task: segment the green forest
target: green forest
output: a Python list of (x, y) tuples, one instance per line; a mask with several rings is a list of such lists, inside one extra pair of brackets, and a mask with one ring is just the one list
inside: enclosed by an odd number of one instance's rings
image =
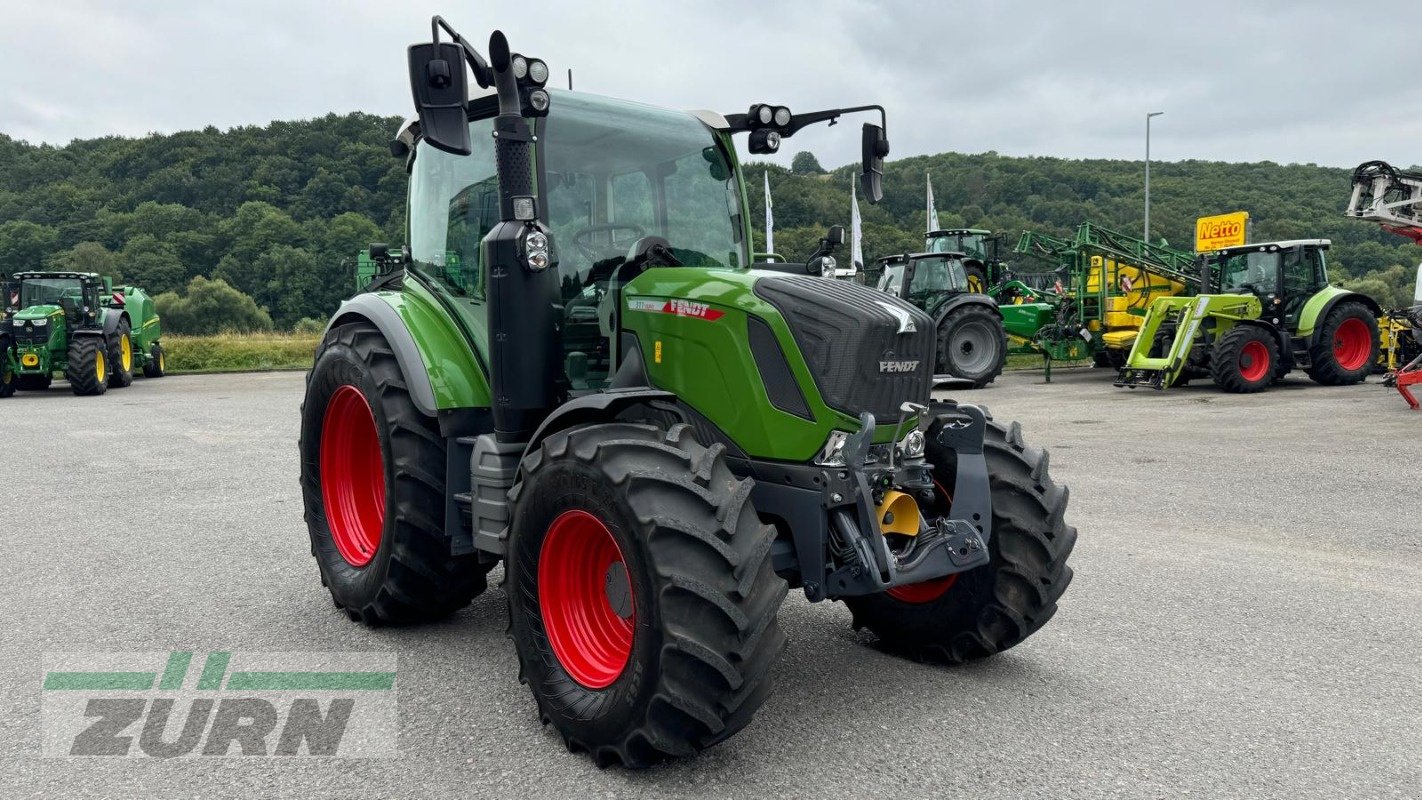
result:
[[(402, 241), (405, 179), (402, 164), (387, 148), (400, 119), (354, 113), (269, 125), (75, 141), (65, 146), (35, 145), (0, 136), (0, 274), (46, 268), (100, 272), (151, 290), (174, 332), (201, 334), (221, 330), (310, 329), (352, 291), (351, 257), (370, 241)], [(1064, 235), (1085, 220), (1131, 233), (1141, 229), (1142, 162), (947, 153), (889, 161), (883, 202), (874, 207), (861, 201), (866, 260), (922, 246), (925, 173), (932, 173), (941, 226), (985, 227), (1014, 237), (1026, 228)], [(1188, 161), (1152, 164), (1152, 235), (1189, 250), (1196, 216), (1243, 209), (1252, 213), (1254, 239), (1332, 238), (1335, 279), (1373, 295), (1386, 306), (1405, 305), (1422, 248), (1341, 214), (1350, 190), (1348, 170), (1307, 165)], [(852, 165), (826, 172), (811, 154), (798, 155), (791, 169), (752, 162), (747, 168), (747, 185), (757, 229), (763, 217), (762, 172), (770, 171), (778, 251), (789, 258), (804, 257), (830, 224), (848, 224)]]

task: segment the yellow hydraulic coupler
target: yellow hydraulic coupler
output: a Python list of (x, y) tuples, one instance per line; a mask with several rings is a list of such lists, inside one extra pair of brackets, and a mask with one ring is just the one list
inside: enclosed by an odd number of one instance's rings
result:
[(883, 534), (894, 533), (910, 536), (916, 536), (920, 529), (920, 514), (917, 502), (908, 494), (893, 490), (885, 492), (883, 501), (875, 508)]

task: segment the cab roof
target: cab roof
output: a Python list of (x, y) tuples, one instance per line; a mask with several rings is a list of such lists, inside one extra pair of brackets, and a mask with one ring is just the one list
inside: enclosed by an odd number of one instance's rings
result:
[(1214, 254), (1230, 254), (1246, 252), (1271, 252), (1301, 246), (1328, 249), (1331, 245), (1331, 239), (1296, 239), (1270, 242), (1261, 242), (1218, 249), (1210, 252)]

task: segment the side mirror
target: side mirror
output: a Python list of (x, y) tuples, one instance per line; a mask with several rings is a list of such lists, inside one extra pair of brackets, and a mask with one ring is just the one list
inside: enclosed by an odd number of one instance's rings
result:
[(889, 154), (889, 144), (883, 128), (869, 123), (864, 123), (862, 133), (862, 173), (860, 178), (861, 188), (868, 202), (877, 204), (882, 198), (883, 159)]
[(843, 225), (834, 225), (829, 228), (825, 238), (827, 242), (833, 245), (842, 245), (845, 240), (845, 233)]
[(370, 243), (368, 247), (369, 258), (377, 262), (387, 260), (389, 253), (389, 248), (387, 243)]
[(457, 155), (468, 155), (471, 151), (466, 105), (468, 92), (463, 46), (450, 42), (411, 45), (408, 49), (409, 72), (414, 103), (417, 109), (422, 133), (425, 140), (438, 149)]

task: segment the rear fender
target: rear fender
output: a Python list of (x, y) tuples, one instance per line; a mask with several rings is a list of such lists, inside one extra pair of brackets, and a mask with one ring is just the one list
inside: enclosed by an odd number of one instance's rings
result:
[(1310, 346), (1316, 343), (1319, 327), (1337, 305), (1344, 302), (1358, 302), (1366, 306), (1375, 317), (1383, 315), (1382, 309), (1374, 299), (1366, 295), (1337, 287), (1329, 286), (1312, 296), (1300, 311), (1297, 335), (1305, 339)]

